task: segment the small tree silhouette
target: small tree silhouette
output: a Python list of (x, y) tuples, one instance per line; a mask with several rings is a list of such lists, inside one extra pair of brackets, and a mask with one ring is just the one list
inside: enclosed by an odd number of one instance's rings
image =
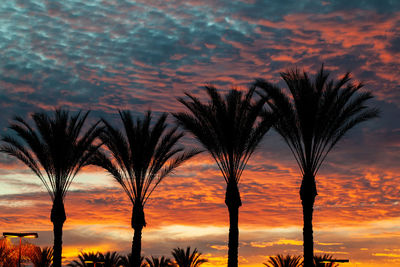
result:
[(103, 262), (103, 260), (99, 252), (91, 252), (87, 253), (85, 252), (81, 252), (78, 256), (78, 260), (75, 260), (68, 264), (67, 266), (74, 267), (92, 267), (94, 263), (98, 263)]
[(325, 255), (315, 255), (314, 258), (314, 263), (315, 267), (338, 267), (339, 265), (339, 264), (334, 262), (330, 262), (324, 263), (324, 261), (326, 261), (333, 260), (333, 256), (328, 254), (323, 254)]
[(104, 263), (103, 263), (102, 267), (118, 267), (121, 259), (121, 256), (115, 251), (111, 252), (111, 251), (106, 252), (108, 253), (102, 254), (104, 253), (99, 253)]
[(285, 255), (277, 254), (279, 255), (269, 257), (267, 262), (262, 264), (268, 267), (301, 267), (302, 265), (302, 257), (300, 256), (293, 256), (289, 255), (283, 256)]
[(175, 266), (175, 264), (173, 264), (169, 258), (165, 258), (163, 255), (161, 258), (157, 258), (152, 256), (151, 258), (146, 258), (146, 260), (148, 267), (168, 267)]
[(187, 247), (186, 251), (183, 249), (178, 247), (178, 248), (173, 249), (172, 254), (178, 267), (197, 267), (209, 261), (206, 259), (200, 258), (202, 254), (197, 251), (197, 248), (194, 249), (193, 252), (190, 252), (190, 247), (191, 246)]
[[(130, 253), (126, 256), (121, 256), (120, 260), (119, 265), (122, 265), (124, 267), (132, 267), (136, 266), (137, 262), (135, 262), (133, 258), (131, 253)], [(140, 259), (140, 267), (146, 267), (147, 265), (145, 261), (144, 263), (144, 259), (143, 255)]]

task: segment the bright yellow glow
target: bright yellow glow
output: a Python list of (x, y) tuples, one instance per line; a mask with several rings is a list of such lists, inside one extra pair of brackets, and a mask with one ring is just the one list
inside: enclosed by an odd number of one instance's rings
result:
[(5, 235), (6, 238), (19, 238), (19, 236), (13, 235)]
[(273, 242), (252, 242), (250, 243), (252, 247), (261, 248), (269, 247), (275, 245), (292, 245), (299, 246), (303, 245), (303, 241), (298, 240), (280, 239), (280, 240)]
[(22, 237), (26, 238), (37, 238), (37, 236), (35, 235), (29, 235), (25, 236)]
[(84, 248), (78, 248), (74, 246), (67, 246), (63, 247), (63, 261), (69, 261), (77, 258), (78, 255), (83, 252), (83, 253), (98, 252), (105, 252), (114, 250), (114, 247), (108, 244), (101, 244), (98, 246), (87, 246), (83, 249)]
[(316, 242), (317, 244), (322, 245), (328, 246), (337, 245), (343, 245), (343, 243), (328, 243), (320, 242)]
[(379, 256), (390, 257), (400, 258), (400, 254), (390, 253), (374, 253), (371, 255), (375, 256)]
[(37, 233), (17, 233), (5, 232), (4, 231), (3, 236), (7, 238), (7, 237), (12, 238), (21, 238), (19, 237), (26, 238), (36, 238), (38, 237)]

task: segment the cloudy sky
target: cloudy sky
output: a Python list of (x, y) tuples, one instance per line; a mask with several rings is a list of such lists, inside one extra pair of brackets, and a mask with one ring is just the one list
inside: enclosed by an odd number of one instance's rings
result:
[[(180, 111), (184, 108), (175, 100), (187, 91), (203, 98), (202, 86), (209, 82), (226, 91), (233, 87), (244, 89), (256, 78), (264, 78), (283, 86), (278, 73), (296, 66), (314, 74), (323, 62), (334, 79), (351, 70), (355, 81), (363, 81), (376, 97), (370, 104), (383, 110), (381, 117), (355, 128), (328, 157), (317, 177), (319, 194), (316, 200), (314, 222), (316, 253), (331, 253), (337, 258), (351, 259), (347, 266), (395, 266), (400, 264), (400, 22), (400, 2), (396, 0), (323, 1), (313, 0), (250, 1), (213, 0), (159, 1), (102, 0), (80, 1), (10, 0), (0, 2), (0, 126), (3, 133), (7, 132), (7, 124), (14, 115), (26, 117), (33, 111), (52, 111), (56, 107), (65, 107), (73, 111), (92, 109), (90, 120), (105, 117), (117, 124), (117, 109), (129, 109), (138, 117), (151, 108), (155, 113)], [(225, 266), (227, 258), (228, 215), (224, 202), (224, 181), (216, 166), (206, 153), (185, 164), (161, 184), (153, 194), (145, 209), (148, 224), (143, 233), (143, 253), (147, 256), (169, 256), (173, 247), (197, 247), (211, 262), (206, 266)], [(248, 165), (240, 184), (243, 204), (239, 217), (240, 237), (239, 260), (241, 266), (261, 266), (268, 256), (278, 254), (302, 254), (302, 211), (298, 194), (301, 178), (293, 157), (281, 139), (272, 130)], [(131, 208), (128, 199), (120, 187), (100, 169), (88, 168), (78, 175), (66, 199), (67, 220), (64, 226), (64, 254), (66, 262), (81, 251), (114, 250), (124, 254), (130, 250), (133, 231), (130, 227)], [(0, 155), (0, 228), (4, 231), (37, 231), (40, 237), (34, 243), (44, 246), (52, 246), (51, 201), (40, 181), (24, 166), (4, 155)], [(185, 140), (186, 146), (196, 146), (189, 136)]]

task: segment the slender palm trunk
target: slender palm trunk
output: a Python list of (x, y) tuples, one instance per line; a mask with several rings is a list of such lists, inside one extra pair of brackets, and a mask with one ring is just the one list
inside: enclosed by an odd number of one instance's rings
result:
[(62, 231), (63, 225), (66, 219), (66, 216), (63, 201), (61, 197), (56, 197), (53, 202), (53, 204), (51, 212), (51, 220), (53, 224), (54, 241), (53, 250), (53, 267), (61, 267), (62, 263)]
[(141, 254), (141, 245), (142, 231), (143, 227), (136, 227), (134, 230), (134, 235), (132, 243), (132, 255), (134, 266), (135, 267), (140, 267), (141, 261), (140, 262)]
[(230, 225), (229, 231), (228, 252), (228, 267), (238, 267), (238, 250), (239, 238), (238, 219), (239, 207), (242, 205), (240, 195), (238, 188), (237, 183), (233, 181), (234, 182), (228, 182), (227, 187), (225, 200), (225, 204), (227, 205), (229, 213)]
[(238, 246), (239, 238), (238, 219), (238, 215), (239, 207), (228, 207), (230, 223), (229, 233), (228, 252), (228, 267), (237, 267), (238, 265)]
[(59, 222), (54, 222), (53, 225), (54, 238), (53, 253), (53, 266), (56, 267), (61, 267), (62, 263), (62, 233), (63, 223)]
[(145, 221), (144, 210), (142, 205), (140, 202), (136, 202), (132, 210), (132, 214), (131, 225), (134, 230), (134, 235), (132, 243), (132, 256), (134, 267), (140, 267), (141, 261), (141, 248), (142, 230), (145, 225), (146, 225)]
[(315, 177), (312, 175), (304, 175), (300, 191), (300, 197), (302, 201), (303, 213), (303, 231), (304, 263), (304, 267), (313, 267), (314, 265), (313, 259), (314, 259), (313, 234), (312, 218), (313, 214), (313, 208), (315, 200), (317, 193), (315, 181)]

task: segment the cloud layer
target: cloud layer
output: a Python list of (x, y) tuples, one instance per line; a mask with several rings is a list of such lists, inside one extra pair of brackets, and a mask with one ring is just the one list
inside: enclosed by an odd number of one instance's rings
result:
[[(0, 127), (5, 133), (9, 120), (15, 115), (27, 117), (30, 112), (65, 107), (72, 110), (91, 109), (91, 121), (102, 116), (117, 123), (116, 109), (130, 109), (137, 116), (150, 108), (157, 113), (178, 111), (184, 108), (175, 100), (187, 91), (204, 98), (201, 88), (205, 83), (212, 83), (225, 90), (235, 87), (246, 88), (257, 76), (281, 84), (278, 73), (295, 65), (314, 74), (323, 62), (334, 78), (352, 70), (354, 80), (364, 82), (377, 98), (371, 103), (382, 110), (382, 117), (353, 130), (329, 156), (318, 176), (318, 193), (314, 221), (317, 252), (326, 252), (364, 266), (392, 266), (399, 263), (400, 237), (399, 221), (400, 163), (400, 75), (400, 3), (393, 1), (226, 1), (110, 1), (74, 1), (17, 0), (0, 2)], [(224, 197), (225, 184), (214, 162), (205, 154), (186, 164), (157, 188), (146, 208), (147, 226), (143, 235), (143, 250), (146, 255), (167, 255), (174, 246), (198, 247), (214, 266), (225, 265), (228, 223)], [(271, 131), (249, 164), (240, 185), (243, 203), (240, 213), (240, 263), (244, 266), (256, 266), (266, 261), (266, 256), (278, 253), (300, 254), (302, 250), (302, 218), (298, 190), (300, 182), (298, 169), (288, 149), (277, 135)], [(65, 255), (69, 260), (81, 250), (116, 250), (125, 253), (129, 250), (132, 232), (129, 227), (131, 208), (127, 198), (117, 184), (99, 169), (88, 169), (77, 177), (66, 202), (67, 218), (64, 235)], [(39, 231), (38, 245), (51, 245), (50, 200), (40, 183), (25, 167), (1, 154), (0, 223), (1, 229)], [(190, 146), (196, 145), (188, 136), (184, 141)]]

